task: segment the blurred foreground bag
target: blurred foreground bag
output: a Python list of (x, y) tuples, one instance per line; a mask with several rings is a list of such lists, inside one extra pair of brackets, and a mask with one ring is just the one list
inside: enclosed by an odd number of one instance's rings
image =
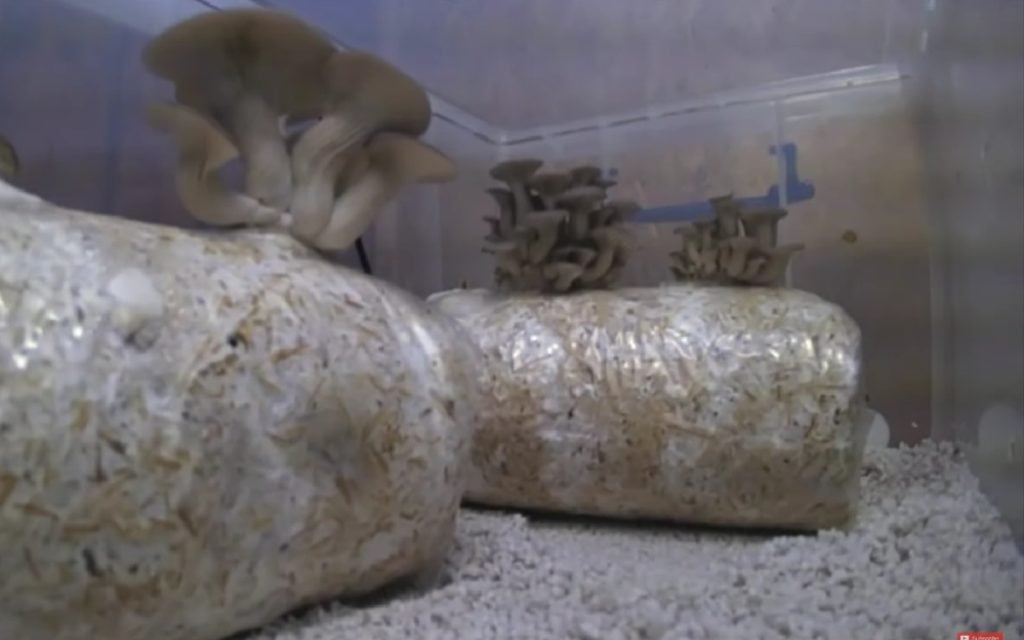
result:
[(460, 504), (474, 407), (472, 382), (478, 360), (456, 323), (388, 284), (329, 263), (284, 233), (253, 231), (202, 234), (58, 208), (0, 183), (0, 550), (0, 640), (216, 640), (266, 623), (298, 606), (363, 593), (405, 577), (431, 578), (446, 557)]
[(429, 303), (462, 321), (483, 352), (484, 413), (474, 437), (468, 501), (490, 505), (616, 517), (649, 518), (721, 525), (814, 529), (843, 525), (854, 512), (859, 493), (859, 470), (864, 444), (859, 328), (843, 310), (808, 293), (793, 290), (679, 285), (657, 288), (591, 292), (564, 296), (502, 296), (478, 290), (449, 291), (433, 295)]

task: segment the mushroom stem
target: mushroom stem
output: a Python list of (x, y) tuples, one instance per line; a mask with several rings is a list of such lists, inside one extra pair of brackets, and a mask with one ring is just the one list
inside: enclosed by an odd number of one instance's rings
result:
[(584, 271), (583, 267), (579, 265), (568, 263), (553, 263), (544, 267), (543, 274), (549, 281), (549, 282), (556, 292), (564, 292), (569, 290)]
[(533, 211), (531, 200), (527, 191), (525, 182), (521, 181), (508, 181), (508, 185), (513, 195), (514, 206), (513, 215), (513, 226), (517, 225), (527, 215)]
[(510, 191), (499, 188), (490, 188), (486, 190), (494, 199), (499, 207), (500, 215), (500, 226), (501, 234), (505, 236), (509, 235), (515, 227), (514, 197)]
[(398, 193), (404, 185), (414, 182), (439, 182), (449, 180), (454, 176), (455, 171), (451, 161), (437, 150), (413, 138), (400, 134), (382, 133), (374, 136), (370, 141), (367, 148), (369, 162), (366, 168), (339, 197), (326, 227), (316, 238), (314, 245), (323, 250), (338, 250), (348, 248), (369, 226), (375, 217)]
[(501, 181), (508, 185), (513, 197), (514, 225), (518, 225), (521, 219), (534, 210), (530, 194), (527, 189), (527, 184), (533, 175), (543, 163), (539, 160), (528, 159), (506, 161), (496, 165), (490, 170), (489, 174), (493, 179)]
[(368, 139), (373, 129), (373, 123), (355, 121), (350, 115), (339, 112), (333, 112), (326, 115), (300, 136), (293, 149), (292, 166), (297, 184), (301, 184), (328, 170), (331, 165), (339, 157), (361, 145)]
[(347, 248), (366, 231), (376, 216), (397, 194), (403, 185), (402, 181), (377, 167), (371, 167), (366, 173), (341, 194), (334, 207), (327, 223), (323, 230), (317, 234), (313, 244), (323, 250), (342, 250)]
[(617, 237), (611, 228), (598, 229), (593, 234), (598, 253), (596, 260), (587, 267), (580, 277), (582, 283), (593, 283), (606, 274), (611, 267), (616, 254)]
[(147, 107), (147, 121), (155, 128), (174, 135), (178, 148), (178, 156), (175, 180), (178, 193), (184, 207), (198, 220), (217, 226), (231, 226), (243, 224), (268, 225), (278, 221), (282, 213), (278, 210), (263, 206), (253, 198), (230, 191), (223, 186), (216, 171), (237, 154), (237, 150), (215, 124), (189, 108), (172, 103), (154, 103)]
[(551, 210), (553, 211), (535, 212), (528, 217), (524, 223), (529, 228), (536, 230), (537, 234), (536, 239), (529, 243), (526, 256), (529, 263), (533, 265), (540, 265), (556, 245), (558, 241), (558, 233), (560, 225), (566, 214), (564, 210)]
[(570, 234), (573, 241), (582, 241), (586, 239), (589, 229), (590, 215), (588, 210), (584, 209), (579, 209), (571, 212), (570, 219)]
[(293, 222), (291, 228), (293, 235), (303, 241), (310, 242), (325, 229), (331, 220), (336, 198), (336, 187), (340, 175), (345, 172), (354, 173), (357, 165), (365, 165), (365, 151), (361, 144), (365, 136), (362, 129), (345, 127), (337, 116), (328, 116), (304, 132), (295, 143), (292, 160), (292, 169), (295, 180), (295, 188), (291, 203)]
[(766, 209), (740, 213), (740, 217), (747, 235), (754, 238), (764, 247), (774, 247), (777, 243), (777, 230), (779, 221), (788, 214), (785, 209)]
[(332, 209), (323, 207), (327, 177), (335, 177), (351, 156), (376, 132), (389, 132), (417, 137), (427, 129), (431, 115), (429, 101), (424, 91), (408, 76), (381, 59), (364, 52), (337, 52), (329, 57), (322, 71), (328, 85), (325, 112), (319, 122), (310, 127), (297, 141), (292, 153), (292, 168), (298, 190), (310, 189), (317, 193), (305, 194), (300, 199), (308, 199), (310, 209), (306, 213), (300, 233), (307, 234), (318, 226), (327, 225)]
[(288, 207), (292, 185), (292, 172), (285, 140), (280, 123), (279, 114), (273, 111), (265, 101), (254, 94), (247, 94), (232, 104), (229, 111), (224, 114), (224, 125), (238, 149), (245, 166), (245, 190), (247, 194), (265, 205), (281, 209)]
[(774, 285), (783, 277), (793, 255), (805, 247), (801, 244), (790, 244), (770, 249), (766, 252), (768, 259), (767, 263), (756, 277), (751, 278), (751, 284), (765, 286)]
[(720, 238), (725, 239), (733, 238), (739, 235), (740, 211), (731, 195), (727, 195), (711, 199), (710, 202), (713, 208), (718, 227), (718, 234)]

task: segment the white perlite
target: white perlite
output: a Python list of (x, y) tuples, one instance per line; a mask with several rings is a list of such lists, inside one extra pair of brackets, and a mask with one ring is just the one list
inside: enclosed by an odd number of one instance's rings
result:
[(266, 232), (205, 235), (61, 209), (0, 185), (0, 638), (24, 640), (212, 640), (265, 623), (298, 605), (371, 590), (402, 577), (427, 577), (440, 566), (451, 539), (463, 487), (474, 398), (470, 368), (476, 360), (451, 322), (395, 288), (322, 260), (285, 235)]
[(816, 535), (771, 537), (660, 527), (528, 520), (520, 516), (467, 511), (461, 518), (446, 586), (430, 592), (380, 601), (370, 608), (328, 607), (283, 623), (245, 640), (408, 640), (686, 640), (759, 639), (875, 640), (879, 639), (952, 640), (960, 630), (1005, 631), (1006, 640), (1024, 639), (1024, 561), (997, 511), (982, 495), (961, 456), (948, 447), (927, 443), (915, 448), (868, 450), (865, 455), (862, 505), (849, 532), (825, 531)]
[(678, 285), (658, 288), (599, 291), (560, 296), (497, 296), (476, 290), (438, 293), (428, 302), (461, 321), (484, 355), (482, 388), (488, 401), (473, 436), (468, 501), (490, 505), (620, 517), (642, 517), (725, 525), (809, 529), (842, 525), (856, 507), (858, 471), (864, 444), (859, 329), (843, 310), (810, 294), (795, 290)]

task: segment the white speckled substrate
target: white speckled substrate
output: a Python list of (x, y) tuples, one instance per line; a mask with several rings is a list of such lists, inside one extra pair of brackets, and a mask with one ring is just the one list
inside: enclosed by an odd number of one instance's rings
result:
[(981, 494), (963, 459), (947, 445), (924, 444), (914, 448), (866, 451), (863, 475), (863, 504), (852, 530), (844, 533), (828, 531), (806, 536), (770, 536), (592, 522), (529, 520), (518, 515), (469, 511), (461, 517), (447, 585), (425, 594), (412, 593), (359, 608), (337, 606), (320, 609), (257, 634), (245, 640), (408, 640), (784, 640), (953, 640), (959, 630), (1002, 630), (1007, 640), (1024, 638), (1024, 560), (1014, 545), (1008, 527)]
[(483, 356), (481, 390), (487, 401), (473, 435), (467, 501), (478, 504), (619, 517), (640, 517), (723, 525), (811, 529), (842, 525), (857, 508), (857, 476), (864, 440), (860, 329), (841, 308), (810, 293), (789, 289), (679, 285), (586, 292), (554, 296), (493, 294), (479, 289), (436, 293), (427, 302), (462, 322)]
[(0, 638), (24, 640), (210, 640), (262, 624), (297, 605), (374, 589), (397, 578), (435, 571), (450, 543), (464, 484), (469, 425), (475, 418), (471, 354), (450, 320), (431, 312), (419, 301), (375, 279), (327, 263), (282, 233), (200, 234), (56, 208), (0, 184)]

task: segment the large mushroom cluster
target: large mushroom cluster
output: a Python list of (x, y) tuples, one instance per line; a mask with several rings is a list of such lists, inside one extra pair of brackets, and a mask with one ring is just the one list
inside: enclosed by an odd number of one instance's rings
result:
[(607, 190), (616, 183), (605, 179), (597, 166), (581, 166), (566, 172), (538, 172), (543, 164), (541, 160), (519, 159), (500, 163), (491, 169), (489, 176), (506, 184), (507, 188), (494, 187), (487, 190), (499, 207), (500, 217), (484, 217), (490, 226), (483, 251), (496, 255), (495, 281), (500, 290), (557, 293), (610, 287), (619, 274), (626, 262), (625, 231), (621, 223), (639, 208), (635, 203), (608, 199)]
[[(408, 183), (448, 181), (454, 177), (454, 165), (443, 153), (419, 140), (432, 116), (427, 94), (413, 79), (381, 59), (365, 52), (341, 51), (315, 29), (284, 13), (259, 8), (207, 12), (175, 25), (153, 39), (142, 52), (146, 69), (175, 85), (175, 101), (150, 104), (147, 114), (149, 124), (175, 137), (178, 149), (176, 187), (185, 208), (198, 219), (215, 226), (281, 225), (306, 244), (322, 250), (346, 249), (364, 232), (378, 212)], [(245, 169), (245, 185), (241, 193), (226, 187), (217, 171), (237, 156)]]
[(765, 286), (777, 285), (783, 278), (792, 256), (804, 247), (800, 244), (778, 245), (778, 222), (788, 214), (784, 208), (766, 208), (746, 210), (730, 195), (709, 199), (714, 213), (714, 219), (691, 222), (675, 231), (683, 236), (681, 251), (672, 253), (672, 272), (678, 280), (707, 282), (719, 284)]

